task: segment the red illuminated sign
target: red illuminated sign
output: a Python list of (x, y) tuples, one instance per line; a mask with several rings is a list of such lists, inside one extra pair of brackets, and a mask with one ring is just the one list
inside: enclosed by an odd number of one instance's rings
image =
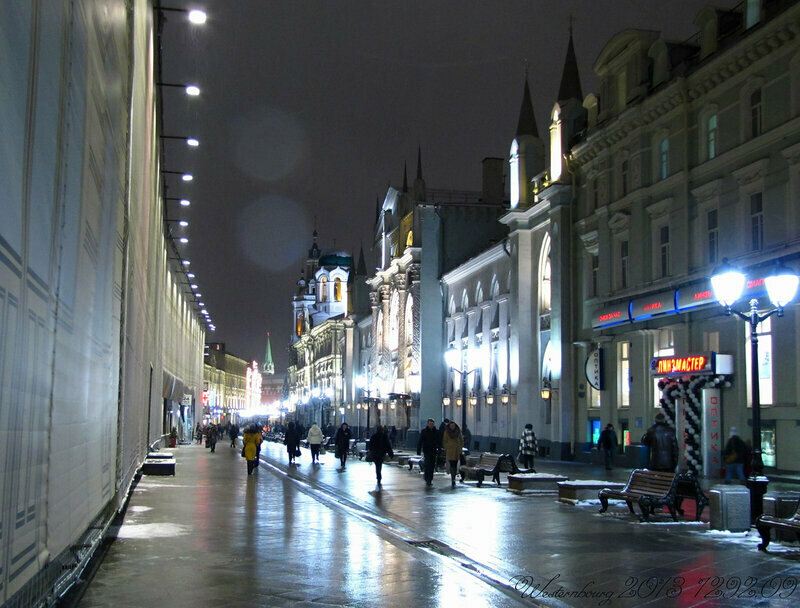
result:
[(209, 396), (208, 391), (204, 390), (201, 395), (201, 402), (203, 406), (205, 406), (209, 405)]
[(617, 311), (605, 314), (598, 316), (598, 321), (603, 322), (615, 319), (621, 318), (621, 311)]
[(716, 365), (721, 361), (726, 365), (728, 361), (728, 356), (707, 352), (709, 353), (693, 354), (682, 356), (672, 356), (655, 358), (651, 360), (650, 369), (651, 375), (656, 376), (664, 376), (690, 374), (699, 374), (722, 373), (715, 370)]

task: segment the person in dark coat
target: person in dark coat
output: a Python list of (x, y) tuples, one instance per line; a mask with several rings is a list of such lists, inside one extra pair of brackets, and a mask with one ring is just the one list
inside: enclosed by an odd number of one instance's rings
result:
[(216, 424), (212, 424), (208, 430), (207, 439), (207, 447), (210, 447), (210, 450), (213, 454), (215, 451), (215, 447), (217, 442), (218, 434), (218, 429)]
[(284, 443), (286, 446), (289, 462), (290, 465), (295, 463), (295, 459), (299, 448), (300, 437), (296, 430), (295, 423), (292, 421), (289, 423), (284, 436)]
[(379, 425), (376, 430), (375, 434), (370, 439), (368, 445), (368, 449), (375, 467), (376, 473), (376, 477), (378, 486), (382, 485), (382, 464), (387, 455), (392, 459), (394, 456), (391, 443), (385, 426)]
[(231, 425), (229, 429), (229, 434), (231, 441), (231, 447), (236, 447), (236, 440), (239, 434), (239, 427), (236, 425)]
[(663, 413), (658, 413), (655, 418), (655, 423), (648, 430), (642, 438), (642, 444), (649, 448), (649, 469), (656, 471), (675, 472), (678, 460), (678, 446), (674, 429), (669, 426), (666, 422), (666, 418)]
[(336, 457), (339, 458), (341, 464), (341, 468), (345, 468), (347, 457), (350, 447), (350, 442), (353, 436), (348, 424), (344, 421), (337, 430), (334, 438), (335, 452)]
[(747, 457), (747, 447), (744, 441), (739, 437), (737, 427), (731, 427), (729, 438), (723, 451), (723, 455), (725, 459), (725, 483), (729, 483), (735, 473), (739, 480), (745, 481), (744, 467)]
[(597, 444), (599, 449), (603, 451), (606, 470), (612, 470), (614, 459), (614, 454), (617, 450), (618, 442), (617, 436), (614, 430), (613, 424), (609, 423), (601, 433)]
[(435, 420), (429, 417), (425, 428), (423, 428), (420, 434), (417, 447), (417, 455), (424, 455), (424, 478), (427, 486), (431, 486), (435, 469), (437, 456), (441, 449), (441, 436), (435, 425)]

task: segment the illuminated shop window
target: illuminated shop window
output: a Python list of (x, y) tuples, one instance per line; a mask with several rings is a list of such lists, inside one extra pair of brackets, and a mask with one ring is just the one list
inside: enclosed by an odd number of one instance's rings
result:
[(619, 394), (618, 405), (619, 408), (626, 408), (630, 407), (630, 343), (626, 342), (622, 342), (618, 344), (618, 396)]
[[(771, 327), (771, 317), (763, 321), (757, 326), (758, 338), (758, 368), (760, 403), (762, 406), (773, 405), (773, 384), (772, 380), (773, 376), (773, 361)], [(747, 358), (747, 369), (751, 369), (750, 329), (748, 324), (747, 339), (747, 347), (745, 350)]]

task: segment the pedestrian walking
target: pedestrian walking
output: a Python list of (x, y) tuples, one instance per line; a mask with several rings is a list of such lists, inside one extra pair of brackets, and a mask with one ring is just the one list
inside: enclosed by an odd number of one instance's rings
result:
[(289, 463), (290, 465), (295, 464), (295, 458), (300, 455), (299, 445), (300, 437), (297, 431), (294, 421), (290, 421), (285, 432), (284, 441), (287, 451)]
[(606, 470), (612, 470), (614, 459), (614, 454), (617, 450), (618, 442), (617, 436), (613, 426), (610, 422), (601, 433), (597, 444), (599, 449), (603, 451)]
[(656, 471), (675, 472), (678, 459), (678, 447), (674, 429), (669, 426), (663, 413), (658, 413), (655, 418), (655, 423), (650, 427), (642, 438), (641, 443), (649, 448), (649, 469)]
[(239, 427), (236, 425), (231, 425), (229, 432), (231, 443), (230, 442), (231, 447), (236, 447), (236, 440), (239, 435)]
[(420, 433), (417, 448), (417, 455), (423, 454), (424, 458), (424, 478), (427, 486), (431, 486), (435, 469), (437, 456), (441, 449), (441, 437), (436, 427), (434, 418), (429, 418), (425, 427)]
[(531, 423), (527, 423), (522, 432), (519, 443), (519, 455), (522, 468), (530, 470), (535, 473), (534, 464), (535, 453), (538, 447), (538, 442)]
[(198, 444), (202, 444), (203, 431), (200, 423), (199, 422), (196, 424), (195, 431), (195, 439)]
[(317, 424), (313, 423), (309, 429), (306, 438), (311, 452), (312, 460), (312, 464), (314, 463), (319, 464), (319, 458), (320, 448), (323, 441), (323, 433)]
[(250, 476), (258, 465), (258, 453), (261, 441), (261, 435), (255, 424), (248, 426), (243, 436), (243, 441), (242, 456), (247, 460), (247, 472)]
[(207, 447), (210, 447), (211, 454), (215, 452), (215, 447), (217, 442), (218, 434), (218, 430), (216, 425), (212, 424), (208, 429), (207, 440)]
[(448, 425), (444, 432), (442, 440), (442, 445), (445, 452), (445, 457), (448, 463), (451, 477), (451, 488), (456, 486), (455, 480), (464, 445), (463, 437), (460, 429), (454, 421), (449, 421)]
[(737, 427), (731, 427), (728, 441), (726, 443), (723, 453), (725, 460), (725, 483), (729, 484), (734, 474), (736, 475), (737, 479), (745, 481), (744, 468), (747, 457), (747, 447), (744, 441), (739, 437)]
[(334, 440), (335, 450), (335, 455), (340, 461), (341, 467), (343, 470), (346, 466), (347, 457), (350, 447), (350, 443), (352, 439), (353, 435), (351, 430), (346, 422), (343, 422), (336, 432)]
[(375, 466), (377, 485), (382, 486), (382, 465), (387, 453), (390, 459), (394, 457), (391, 443), (387, 431), (386, 427), (382, 425), (378, 425), (375, 433), (370, 439), (368, 445), (368, 450), (373, 462)]

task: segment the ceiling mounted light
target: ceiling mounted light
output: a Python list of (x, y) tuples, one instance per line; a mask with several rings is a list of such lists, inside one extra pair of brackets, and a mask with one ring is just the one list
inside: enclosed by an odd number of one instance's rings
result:
[(197, 9), (193, 9), (188, 12), (188, 19), (191, 23), (200, 25), (201, 24), (205, 24), (207, 19), (207, 15), (204, 11)]

